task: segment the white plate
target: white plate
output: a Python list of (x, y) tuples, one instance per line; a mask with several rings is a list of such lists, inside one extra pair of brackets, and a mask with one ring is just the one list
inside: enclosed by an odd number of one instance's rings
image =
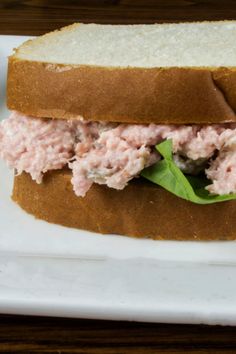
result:
[[(88, 318), (166, 322), (218, 324), (236, 325), (236, 242), (176, 242), (139, 240), (118, 236), (104, 236), (54, 225), (39, 221), (26, 214), (10, 200), (12, 184), (12, 174), (1, 161), (0, 164), (0, 313), (49, 315)], [(7, 36), (0, 36), (0, 92), (1, 96), (0, 109), (1, 118), (5, 118), (9, 113), (4, 108), (4, 91), (6, 72), (6, 58), (11, 52), (12, 48), (20, 44), (27, 37)]]

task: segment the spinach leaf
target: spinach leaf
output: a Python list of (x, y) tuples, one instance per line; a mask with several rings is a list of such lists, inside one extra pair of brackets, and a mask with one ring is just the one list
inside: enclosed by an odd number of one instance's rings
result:
[(183, 173), (175, 163), (172, 156), (172, 140), (165, 140), (165, 141), (155, 146), (157, 150), (162, 156), (164, 158), (152, 166), (147, 168), (142, 171), (141, 175), (150, 181), (154, 183), (159, 185), (165, 189), (179, 197), (198, 204), (208, 204), (236, 199), (236, 194), (220, 195), (212, 195), (204, 188), (211, 182), (204, 176), (188, 176), (183, 174)]

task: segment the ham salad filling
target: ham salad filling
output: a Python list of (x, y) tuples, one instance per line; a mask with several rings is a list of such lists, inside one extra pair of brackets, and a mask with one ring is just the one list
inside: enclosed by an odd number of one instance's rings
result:
[(37, 183), (41, 183), (44, 173), (50, 170), (62, 169), (66, 164), (72, 171), (72, 183), (76, 196), (84, 196), (93, 183), (103, 184), (119, 190), (123, 189), (131, 179), (138, 177), (143, 169), (157, 162), (161, 158), (155, 149), (155, 145), (166, 139), (172, 139), (174, 159), (179, 168), (185, 173), (196, 174), (201, 171), (205, 171), (206, 176), (213, 182), (206, 187), (210, 193), (222, 195), (236, 192), (236, 124), (202, 125), (160, 125), (152, 124), (144, 125), (97, 122), (89, 122), (80, 118), (76, 120), (42, 119), (26, 116), (18, 112), (12, 112), (9, 118), (0, 123), (0, 157), (5, 160), (10, 167), (15, 169), (17, 174), (28, 172)]

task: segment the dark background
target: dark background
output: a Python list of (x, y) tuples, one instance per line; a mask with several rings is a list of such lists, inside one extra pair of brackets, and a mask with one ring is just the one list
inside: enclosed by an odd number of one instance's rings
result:
[(78, 1), (74, 0), (57, 0), (53, 1), (37, 0), (20, 1), (0, 0), (0, 34), (28, 34), (38, 35), (57, 28), (77, 21), (84, 22), (107, 23), (144, 23), (167, 22), (210, 20), (236, 19), (236, 0), (140, 0), (82, 0)]
[[(127, 353), (141, 354), (164, 353), (212, 353), (217, 354), (228, 353), (236, 353), (236, 327), (177, 325), (119, 322), (48, 318), (13, 316), (0, 316), (0, 353), (79, 353), (104, 354)], [(207, 0), (203, 1), (185, 0), (122, 0), (118, 0), (44, 1), (40, 0), (24, 1), (18, 1), (0, 0), (0, 34), (38, 35), (74, 22), (117, 23), (144, 23), (213, 20), (236, 19), (236, 0)]]

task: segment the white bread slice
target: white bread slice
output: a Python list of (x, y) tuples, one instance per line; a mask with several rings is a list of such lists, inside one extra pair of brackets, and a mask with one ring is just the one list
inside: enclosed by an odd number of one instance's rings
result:
[(202, 124), (232, 122), (236, 121), (236, 21), (213, 22), (154, 25), (115, 25), (75, 24), (25, 43), (9, 59), (7, 104), (9, 108), (32, 116), (65, 119), (72, 119), (81, 116), (89, 120), (99, 120), (132, 123), (154, 123), (175, 124), (198, 123)]
[(173, 24), (131, 25), (119, 25), (75, 24), (27, 42), (20, 47), (16, 53), (16, 57), (19, 59), (52, 63), (82, 65), (92, 65), (110, 67), (141, 67), (145, 68), (162, 67), (203, 67), (236, 66), (236, 21), (220, 21), (218, 22), (204, 22)]
[(204, 205), (195, 204), (179, 198), (149, 181), (141, 179), (134, 180), (123, 190), (117, 190), (96, 184), (94, 184), (84, 198), (78, 198), (73, 191), (71, 181), (71, 171), (65, 170), (49, 171), (44, 177), (42, 184), (37, 184), (28, 173), (24, 173), (15, 177), (12, 197), (24, 210), (40, 219), (67, 226), (107, 234), (117, 234), (156, 239), (183, 240), (236, 240), (236, 204), (234, 200), (223, 203)]

